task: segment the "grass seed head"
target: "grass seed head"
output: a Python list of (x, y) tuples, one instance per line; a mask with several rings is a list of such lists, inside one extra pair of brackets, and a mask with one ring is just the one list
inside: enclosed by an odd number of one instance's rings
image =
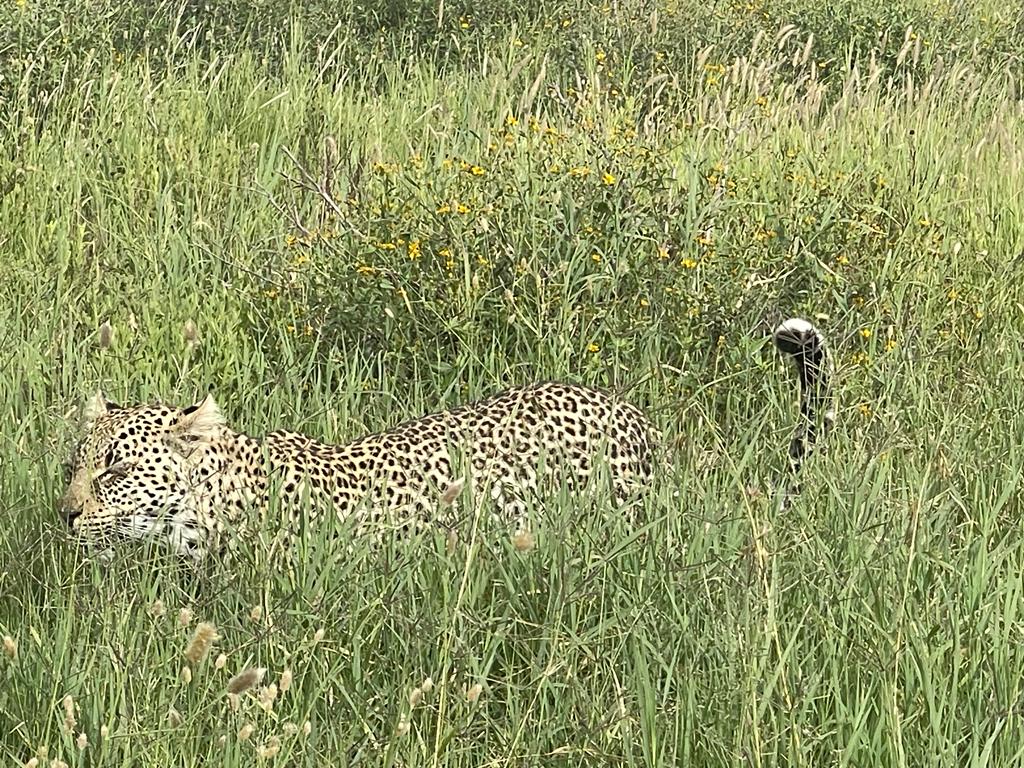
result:
[(291, 722), (285, 722), (282, 726), (282, 731), (288, 736), (295, 736), (300, 728), (295, 723)]
[(444, 506), (451, 506), (463, 490), (465, 486), (465, 478), (460, 478), (457, 480), (453, 481), (441, 495), (441, 501)]
[(193, 676), (192, 671), (190, 666), (184, 665), (181, 669), (179, 677), (182, 683), (187, 686), (191, 684)]
[(238, 730), (237, 737), (238, 741), (243, 742), (249, 739), (255, 730), (253, 724), (247, 723)]
[(76, 746), (79, 750), (85, 750), (88, 746), (88, 737), (84, 732), (80, 732), (75, 742)]
[(232, 712), (238, 712), (240, 708), (240, 695), (232, 693), (228, 693), (227, 696), (229, 707)]
[(105, 724), (100, 727), (100, 735), (101, 739), (106, 739), (109, 735), (109, 727)]
[(163, 618), (166, 612), (165, 604), (159, 599), (155, 599), (150, 605), (147, 611), (150, 616), (155, 619)]
[(10, 635), (4, 635), (2, 642), (4, 654), (12, 660), (16, 659), (18, 650), (16, 641)]
[(75, 704), (72, 696), (69, 694), (64, 697), (62, 702), (65, 715), (64, 724), (67, 731), (69, 732), (73, 731), (77, 723), (75, 716)]
[(291, 686), (293, 679), (293, 675), (290, 669), (285, 669), (282, 673), (279, 680), (278, 687), (281, 694), (286, 693)]
[(261, 758), (268, 759), (275, 757), (281, 749), (280, 737), (273, 735), (267, 740), (266, 744), (259, 746), (261, 747), (257, 750), (258, 754)]
[(410, 708), (415, 708), (421, 701), (423, 697), (423, 691), (421, 687), (417, 687), (412, 689), (409, 696), (409, 704)]
[(184, 723), (184, 719), (181, 713), (173, 707), (170, 707), (167, 713), (166, 718), (171, 727), (175, 728), (179, 727)]
[(397, 725), (395, 733), (397, 737), (402, 737), (406, 736), (409, 732), (411, 728), (410, 722), (404, 717), (402, 717)]
[(219, 671), (223, 669), (226, 665), (227, 657), (225, 653), (220, 653), (215, 660), (214, 664), (214, 668)]
[(49, 763), (50, 768), (69, 768), (68, 764), (64, 761), (60, 759), (56, 759)]
[(470, 703), (476, 703), (478, 700), (483, 690), (483, 686), (479, 683), (476, 683), (466, 690), (466, 700)]
[(27, 761), (23, 764), (23, 768), (37, 768), (40, 762), (38, 757), (32, 757)]
[(236, 694), (240, 694), (253, 687), (261, 682), (266, 672), (266, 668), (248, 668), (237, 674), (228, 681), (227, 688), (228, 693)]
[(199, 342), (199, 335), (197, 327), (195, 323), (192, 319), (187, 319), (183, 326), (183, 336), (188, 347), (193, 347)]
[(180, 626), (187, 627), (191, 623), (192, 617), (192, 610), (186, 607), (180, 609), (178, 616), (178, 622)]
[(261, 606), (257, 605), (251, 609), (249, 616), (250, 621), (257, 623), (261, 621), (263, 614), (263, 610)]
[(313, 636), (313, 643), (318, 643), (322, 641), (325, 635), (325, 631), (323, 627), (319, 627), (315, 632)]
[(306, 720), (303, 724), (302, 729), (303, 736), (309, 737), (312, 729), (312, 725), (310, 720)]
[(215, 627), (212, 623), (206, 622), (200, 622), (196, 627), (191, 641), (185, 653), (186, 659), (193, 664), (197, 664), (203, 660), (207, 655), (212, 645), (218, 638)]
[(278, 693), (278, 688), (276, 684), (271, 683), (260, 691), (259, 700), (260, 706), (269, 713), (272, 709)]
[(101, 350), (109, 349), (113, 345), (114, 330), (108, 319), (106, 320), (99, 326), (98, 333), (98, 345)]
[(427, 677), (419, 686), (420, 690), (425, 694), (430, 692), (434, 685), (434, 683), (431, 677)]
[(519, 552), (523, 553), (531, 551), (536, 545), (535, 539), (532, 533), (527, 530), (521, 530), (512, 537), (512, 542), (515, 549)]

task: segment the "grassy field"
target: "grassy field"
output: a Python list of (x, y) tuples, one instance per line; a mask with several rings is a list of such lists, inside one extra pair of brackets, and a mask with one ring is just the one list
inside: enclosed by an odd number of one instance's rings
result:
[[(1024, 766), (1024, 556), (1020, 482), (1024, 428), (1024, 118), (1020, 98), (1024, 27), (1018, 4), (981, 2), (807, 3), (502, 3), (321, 6), (91, 4), (76, 17), (55, 1), (7, 0), (0, 9), (0, 600), (0, 762), (43, 766), (294, 765)], [(54, 508), (81, 401), (101, 385), (113, 400), (191, 402), (211, 388), (234, 427), (258, 434), (284, 425), (335, 442), (539, 377), (557, 378), (624, 391), (664, 429), (672, 469), (653, 487), (642, 527), (628, 527), (604, 498), (553, 498), (529, 547), (478, 519), (454, 546), (436, 537), (340, 550), (314, 532), (287, 561), (259, 540), (241, 562), (189, 568), (156, 548), (125, 549), (108, 565), (89, 560), (72, 545)], [(828, 450), (807, 463), (802, 496), (780, 515), (771, 496), (796, 412), (794, 371), (763, 343), (771, 324), (791, 314), (813, 317), (832, 342), (840, 418)], [(198, 624), (212, 622), (219, 637), (204, 660), (185, 658)], [(264, 680), (234, 701), (225, 694), (229, 678), (248, 668), (266, 668)]]

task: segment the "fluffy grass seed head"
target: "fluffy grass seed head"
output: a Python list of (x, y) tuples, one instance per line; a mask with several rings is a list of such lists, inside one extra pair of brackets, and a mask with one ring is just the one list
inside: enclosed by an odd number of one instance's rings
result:
[(3, 652), (9, 659), (14, 660), (17, 658), (17, 652), (18, 650), (16, 641), (9, 635), (4, 635), (2, 640)]
[(214, 662), (214, 668), (219, 671), (225, 668), (227, 660), (227, 655), (224, 653), (220, 653), (217, 657)]
[(325, 635), (325, 630), (322, 626), (315, 631), (313, 638), (313, 642), (314, 644), (318, 643), (322, 641)]
[(199, 333), (196, 324), (192, 319), (187, 319), (183, 326), (182, 333), (187, 347), (191, 348), (195, 346), (199, 343)]
[(163, 617), (166, 613), (166, 608), (161, 599), (155, 599), (150, 605), (147, 610), (147, 612), (151, 618), (158, 619)]
[(312, 729), (312, 725), (310, 720), (306, 720), (302, 726), (302, 733), (304, 737), (308, 737), (311, 733)]
[(433, 688), (434, 682), (431, 677), (427, 677), (419, 686), (420, 690), (425, 694), (429, 693)]
[(409, 720), (403, 716), (399, 721), (395, 731), (395, 735), (400, 738), (406, 736), (409, 732), (411, 728)]
[(65, 715), (64, 724), (67, 731), (71, 733), (77, 724), (75, 716), (75, 704), (72, 696), (68, 693), (63, 699), (62, 703)]
[(411, 709), (416, 707), (422, 700), (424, 692), (421, 687), (414, 687), (409, 694), (409, 705)]
[(254, 668), (250, 667), (237, 674), (230, 679), (227, 685), (227, 692), (230, 694), (240, 694), (259, 684), (266, 673), (266, 668)]
[(476, 703), (479, 699), (483, 691), (483, 687), (480, 683), (476, 683), (467, 689), (466, 694), (466, 700), (472, 704)]
[(212, 645), (218, 638), (215, 626), (209, 622), (200, 622), (196, 627), (192, 638), (185, 652), (186, 659), (192, 664), (198, 664), (207, 656)]
[(248, 740), (252, 735), (255, 729), (251, 723), (246, 723), (238, 730), (237, 737), (238, 741), (243, 742)]
[(285, 694), (291, 686), (293, 679), (293, 675), (290, 669), (286, 668), (282, 673), (279, 679), (278, 685), (278, 689), (281, 694)]
[(75, 741), (76, 746), (80, 751), (85, 750), (88, 746), (88, 737), (84, 732), (80, 732)]
[(193, 675), (192, 676), (192, 671), (190, 666), (184, 665), (181, 669), (179, 677), (183, 685), (187, 686), (191, 684)]
[(100, 731), (99, 731), (101, 739), (106, 739), (109, 735), (109, 729), (108, 725), (104, 724), (100, 727)]
[(459, 478), (451, 483), (441, 495), (441, 503), (445, 506), (451, 506), (464, 489), (466, 483), (465, 478)]
[(278, 687), (275, 683), (271, 683), (261, 690), (259, 696), (259, 704), (268, 713), (272, 711), (274, 703), (278, 694)]
[(529, 530), (521, 530), (512, 537), (512, 543), (517, 552), (523, 553), (531, 551), (535, 547), (536, 543), (534, 536)]
[(98, 345), (101, 350), (109, 349), (113, 345), (114, 330), (108, 319), (106, 320), (99, 326), (98, 333)]
[(184, 723), (184, 719), (181, 713), (173, 707), (170, 707), (166, 715), (166, 720), (173, 729), (179, 727)]
[(266, 759), (270, 759), (276, 756), (280, 750), (281, 746), (280, 738), (273, 734), (267, 741), (267, 742), (259, 747), (257, 751), (260, 758)]
[(49, 763), (50, 768), (69, 768), (68, 764), (64, 761), (60, 759), (55, 759)]
[(192, 611), (187, 606), (180, 609), (178, 616), (178, 622), (181, 627), (185, 627), (189, 626), (192, 620)]

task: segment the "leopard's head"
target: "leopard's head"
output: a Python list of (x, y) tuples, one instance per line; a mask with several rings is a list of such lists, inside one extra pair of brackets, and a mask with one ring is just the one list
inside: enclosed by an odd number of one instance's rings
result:
[(205, 552), (207, 531), (200, 526), (195, 489), (205, 470), (197, 470), (205, 450), (225, 432), (224, 420), (211, 395), (186, 409), (155, 405), (118, 406), (97, 393), (82, 409), (83, 433), (71, 456), (66, 471), (66, 490), (58, 506), (73, 533), (87, 544), (105, 551), (119, 539), (153, 537), (162, 538), (181, 554), (199, 557)]

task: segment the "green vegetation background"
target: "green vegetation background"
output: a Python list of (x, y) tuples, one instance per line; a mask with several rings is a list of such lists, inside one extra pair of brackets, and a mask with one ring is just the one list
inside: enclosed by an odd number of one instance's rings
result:
[[(660, 765), (1014, 766), (1022, 756), (1021, 326), (1024, 316), (1024, 114), (1020, 103), (1024, 25), (1020, 3), (915, 1), (642, 2), (136, 3), (5, 0), (0, 6), (0, 375), (0, 754), (6, 763), (45, 765)], [(69, 542), (54, 508), (80, 400), (101, 385), (114, 400), (191, 402), (212, 386), (232, 425), (257, 434), (282, 425), (337, 442), (538, 377), (567, 379), (628, 392), (664, 429), (672, 467), (652, 490), (643, 527), (626, 527), (601, 499), (560, 499), (545, 510), (532, 549), (482, 525), (454, 547), (432, 539), (336, 551), (313, 535), (303, 557), (281, 562), (267, 544), (253, 541), (251, 561), (192, 572), (158, 550), (129, 550), (108, 566), (85, 559)], [(770, 496), (795, 414), (794, 374), (762, 341), (771, 324), (793, 313), (813, 317), (829, 336), (839, 369), (840, 422), (829, 450), (808, 464), (802, 497), (779, 515)], [(214, 622), (220, 637), (205, 662), (183, 656), (196, 622)], [(265, 666), (268, 676), (232, 707), (224, 692), (230, 674)], [(103, 322), (113, 330), (110, 346), (98, 344)], [(434, 688), (409, 699), (428, 676)]]

